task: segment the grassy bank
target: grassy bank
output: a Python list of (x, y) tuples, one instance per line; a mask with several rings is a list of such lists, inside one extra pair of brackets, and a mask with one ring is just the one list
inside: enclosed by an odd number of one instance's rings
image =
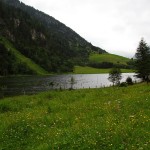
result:
[[(84, 66), (86, 67), (79, 66), (75, 66), (74, 73), (77, 74), (94, 74), (101, 73), (99, 74), (104, 73), (109, 73), (111, 69), (100, 69)], [(121, 69), (121, 72), (124, 73), (133, 73), (134, 71), (130, 69)]]
[(150, 102), (150, 86), (145, 84), (138, 84), (136, 85), (124, 88), (119, 88), (115, 87), (99, 89), (87, 89), (68, 91), (51, 91), (32, 96), (24, 96), (2, 99), (0, 102), (0, 149), (11, 150), (43, 150), (60, 149), (67, 150), (76, 149), (94, 150), (92, 149), (103, 150), (150, 150), (149, 140), (150, 138), (149, 132), (150, 128), (150, 108), (149, 110)]

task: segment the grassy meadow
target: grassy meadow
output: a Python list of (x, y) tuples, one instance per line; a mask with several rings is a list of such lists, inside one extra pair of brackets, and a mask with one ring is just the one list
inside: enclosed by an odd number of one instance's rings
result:
[(91, 54), (89, 60), (92, 62), (100, 63), (105, 62), (110, 62), (116, 64), (119, 62), (121, 64), (127, 65), (126, 64), (130, 59), (125, 57), (113, 54), (105, 53), (103, 54)]
[(44, 92), (37, 95), (27, 96), (22, 96), (0, 99), (0, 150), (56, 150), (60, 149), (65, 150), (113, 150), (149, 150), (150, 148), (150, 85), (144, 84), (138, 84), (126, 87), (113, 87), (97, 89), (90, 89), (55, 91)]
[[(99, 73), (100, 74), (105, 73), (109, 73), (111, 69), (101, 69), (85, 66), (86, 67), (79, 66), (75, 66), (74, 71), (75, 74), (95, 74)], [(133, 73), (134, 71), (135, 70), (127, 69), (121, 69), (121, 72), (124, 73)]]

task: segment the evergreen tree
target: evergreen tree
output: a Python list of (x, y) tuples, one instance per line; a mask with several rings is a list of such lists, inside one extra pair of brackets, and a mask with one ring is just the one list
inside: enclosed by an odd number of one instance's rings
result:
[(119, 84), (122, 77), (121, 74), (121, 70), (118, 68), (112, 68), (109, 74), (108, 80), (114, 84), (112, 85), (117, 84), (115, 85)]
[(135, 55), (136, 58), (135, 65), (137, 71), (136, 74), (137, 72), (137, 77), (143, 79), (141, 80), (146, 81), (148, 82), (150, 74), (150, 48), (144, 40), (143, 38), (142, 38), (137, 49), (137, 51)]

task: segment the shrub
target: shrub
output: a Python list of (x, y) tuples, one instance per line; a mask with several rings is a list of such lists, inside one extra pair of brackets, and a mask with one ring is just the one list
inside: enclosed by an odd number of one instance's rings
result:
[(127, 83), (126, 82), (122, 82), (122, 84), (121, 82), (119, 86), (122, 87), (127, 87)]
[(131, 77), (128, 77), (126, 80), (127, 84), (129, 85), (133, 85), (133, 82)]

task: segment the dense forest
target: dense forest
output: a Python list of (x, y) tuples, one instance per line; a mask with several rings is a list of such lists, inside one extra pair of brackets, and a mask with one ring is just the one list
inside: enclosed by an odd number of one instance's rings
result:
[[(101, 53), (105, 53), (105, 51), (99, 48), (94, 46), (81, 37), (71, 29), (66, 26), (52, 17), (45, 14), (29, 6), (28, 6), (17, 0), (0, 0), (0, 37), (5, 39), (12, 43), (13, 46), (20, 52), (27, 57), (33, 60), (37, 64), (47, 71), (50, 72), (72, 72), (74, 65), (84, 65), (88, 62), (89, 54), (94, 51)], [(1, 75), (8, 74), (30, 73), (33, 72), (29, 70), (24, 63), (21, 68), (26, 71), (20, 71), (20, 69), (15, 69), (18, 71), (15, 71), (13, 63), (9, 61), (10, 57), (6, 57), (9, 58), (4, 60), (0, 66), (7, 66), (7, 64), (10, 64), (9, 67), (5, 67), (5, 71), (0, 71)], [(6, 55), (9, 56), (5, 50), (5, 45), (1, 45), (1, 55), (0, 57), (4, 59)], [(11, 55), (15, 59), (15, 55)]]

